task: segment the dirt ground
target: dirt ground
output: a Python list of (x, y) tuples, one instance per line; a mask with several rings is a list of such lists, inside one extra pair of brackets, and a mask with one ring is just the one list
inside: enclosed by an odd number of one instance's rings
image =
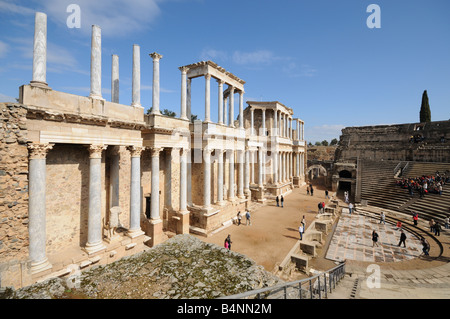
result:
[(315, 188), (313, 196), (306, 194), (306, 185), (300, 188), (296, 188), (288, 195), (284, 199), (284, 207), (277, 207), (275, 201), (268, 201), (265, 206), (260, 207), (251, 213), (251, 225), (246, 226), (246, 219), (244, 214), (240, 225), (233, 225), (207, 238), (198, 236), (203, 241), (223, 246), (224, 240), (230, 233), (232, 242), (231, 249), (237, 252), (244, 254), (266, 269), (271, 272), (280, 264), (299, 239), (299, 235), (298, 228), (304, 215), (307, 223), (306, 228), (311, 224), (317, 214), (319, 201), (326, 201), (324, 189)]

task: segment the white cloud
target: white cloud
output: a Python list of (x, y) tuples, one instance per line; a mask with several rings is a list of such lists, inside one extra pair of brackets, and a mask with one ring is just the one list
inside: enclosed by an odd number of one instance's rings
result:
[(12, 1), (0, 1), (0, 12), (6, 12), (15, 14), (28, 15), (34, 14), (35, 10), (10, 2)]
[(16, 102), (16, 99), (13, 97), (0, 93), (0, 102)]
[(283, 72), (287, 74), (288, 76), (293, 77), (312, 77), (317, 75), (317, 69), (307, 64), (303, 64), (299, 66), (294, 62), (290, 62), (282, 68)]
[(4, 57), (9, 50), (9, 45), (6, 43), (2, 41), (0, 41), (0, 58)]
[(155, 19), (160, 15), (161, 11), (158, 4), (161, 0), (115, 0), (103, 1), (81, 0), (42, 0), (38, 2), (43, 7), (43, 11), (47, 13), (48, 17), (67, 28), (67, 19), (73, 12), (66, 12), (68, 6), (73, 3), (79, 4), (80, 10), (81, 31), (85, 34), (91, 34), (91, 25), (98, 25), (102, 31), (102, 36), (124, 36), (148, 28)]
[(247, 52), (235, 51), (232, 56), (234, 63), (242, 65), (251, 64), (269, 64), (276, 60), (279, 60), (280, 58), (275, 56), (274, 53), (268, 50), (259, 50), (257, 51), (251, 52)]
[(321, 142), (326, 139), (329, 143), (333, 138), (339, 139), (341, 134), (341, 130), (346, 126), (337, 124), (335, 125), (325, 125), (310, 127), (305, 126), (305, 138), (308, 143), (310, 142), (313, 144), (316, 142)]
[(228, 54), (224, 51), (217, 50), (213, 49), (204, 49), (201, 54), (200, 57), (202, 61), (210, 60), (214, 61), (221, 60), (219, 61), (224, 61), (228, 60)]

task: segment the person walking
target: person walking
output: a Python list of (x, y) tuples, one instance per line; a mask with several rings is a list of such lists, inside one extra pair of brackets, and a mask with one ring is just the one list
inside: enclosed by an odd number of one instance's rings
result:
[(303, 232), (304, 232), (304, 228), (303, 224), (300, 224), (299, 229), (300, 240), (302, 240)]
[(276, 204), (278, 208), (279, 206), (279, 198), (277, 195), (276, 200)]
[(400, 241), (398, 245), (400, 247), (403, 242), (403, 244), (406, 249), (406, 245), (405, 241), (407, 237), (406, 236), (406, 235), (403, 230), (401, 230)]
[(284, 199), (282, 194), (281, 196), (281, 200), (280, 198), (281, 203), (281, 207), (284, 207)]
[(448, 215), (445, 220), (445, 228), (448, 229), (450, 228), (450, 218)]
[(328, 191), (329, 190), (325, 190), (325, 197), (326, 199), (330, 199), (330, 197)]
[(381, 212), (380, 217), (380, 225), (381, 223), (385, 224), (385, 216), (384, 212)]
[(306, 228), (306, 222), (305, 215), (303, 215), (303, 218), (301, 222), (305, 231)]
[(349, 209), (349, 213), (351, 216), (353, 208), (353, 204), (350, 202), (348, 206)]
[(373, 247), (376, 246), (378, 247), (378, 238), (379, 236), (375, 230), (373, 230), (372, 235)]
[(415, 226), (419, 225), (418, 224), (418, 213), (414, 213), (413, 216), (413, 221)]
[(312, 197), (313, 195), (314, 190), (312, 185), (312, 183), (310, 186), (310, 191)]
[(318, 204), (318, 213), (320, 214), (322, 210), (322, 204), (320, 201)]
[(231, 243), (232, 243), (230, 234), (228, 234), (227, 238), (225, 240), (224, 244), (225, 248), (229, 249), (230, 251), (231, 249)]
[(246, 225), (251, 225), (251, 219), (250, 221), (251, 215), (250, 217), (250, 213), (247, 209), (246, 214)]
[(434, 226), (435, 224), (434, 219), (430, 219), (429, 224), (430, 228), (430, 232), (433, 232), (434, 230)]
[(436, 236), (440, 236), (440, 234), (441, 226), (439, 222), (436, 222), (434, 226), (435, 237)]
[(427, 240), (423, 237), (421, 238), (422, 250), (425, 256), (428, 256), (429, 254), (430, 246)]
[(240, 211), (239, 211), (237, 215), (238, 223), (238, 227), (241, 223), (241, 221), (242, 217)]

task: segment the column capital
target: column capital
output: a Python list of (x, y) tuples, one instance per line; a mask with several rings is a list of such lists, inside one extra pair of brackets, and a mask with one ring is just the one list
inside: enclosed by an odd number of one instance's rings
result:
[(185, 66), (180, 67), (178, 69), (184, 74), (186, 74), (189, 70), (189, 68)]
[(217, 83), (220, 85), (226, 84), (225, 83), (225, 81), (221, 79), (216, 79)]
[(159, 157), (160, 152), (164, 149), (162, 148), (153, 147), (152, 149), (151, 147), (151, 157)]
[(158, 61), (163, 58), (163, 55), (159, 54), (155, 52), (154, 52), (150, 54), (149, 54), (151, 58), (152, 56), (153, 61)]
[(48, 151), (52, 149), (54, 145), (55, 144), (44, 143), (38, 144), (40, 143), (32, 143), (34, 144), (29, 144), (28, 147), (30, 154), (30, 159), (45, 159)]
[(206, 80), (210, 80), (211, 78), (211, 74), (208, 73), (204, 75), (204, 76)]
[(230, 86), (229, 88), (230, 90), (230, 94), (233, 94), (235, 90), (235, 87), (234, 86)]
[(131, 153), (131, 157), (140, 157), (143, 150), (145, 150), (145, 147), (136, 146), (132, 145), (134, 146), (128, 146), (127, 148), (130, 152)]
[(90, 155), (89, 157), (92, 158), (101, 158), (102, 152), (104, 150), (107, 148), (107, 145), (100, 144), (98, 145), (89, 145), (89, 148), (88, 148)]

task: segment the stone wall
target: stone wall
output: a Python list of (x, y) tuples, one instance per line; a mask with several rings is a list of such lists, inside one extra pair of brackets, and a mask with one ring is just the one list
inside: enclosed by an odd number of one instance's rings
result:
[(336, 161), (340, 161), (357, 158), (372, 160), (388, 160), (411, 161), (436, 162), (450, 162), (450, 121), (437, 121), (437, 122), (371, 126), (357, 127), (349, 127), (342, 130), (339, 145), (336, 151)]
[(0, 234), (0, 259), (2, 263), (13, 260), (24, 260), (28, 255), (28, 192), (28, 160), (26, 118), (26, 109), (23, 105), (8, 103), (0, 103), (0, 118), (1, 122), (0, 133)]

